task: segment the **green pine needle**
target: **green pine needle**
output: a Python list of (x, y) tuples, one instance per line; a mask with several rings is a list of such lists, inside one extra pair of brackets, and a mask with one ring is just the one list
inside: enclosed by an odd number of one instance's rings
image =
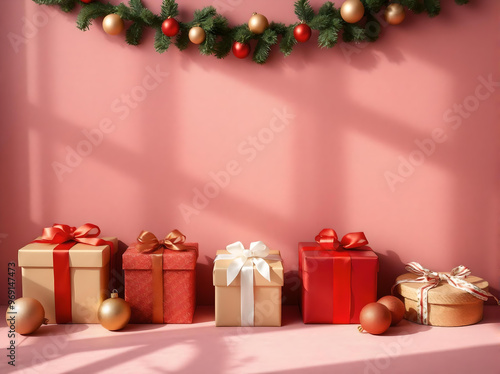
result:
[(109, 14), (114, 13), (118, 8), (109, 3), (105, 4), (97, 2), (93, 2), (81, 8), (80, 12), (77, 17), (77, 28), (84, 31), (88, 30), (93, 20), (100, 17), (104, 17)]
[(295, 13), (300, 21), (303, 22), (307, 23), (311, 22), (315, 14), (309, 2), (309, 0), (299, 0), (294, 3), (295, 9)]
[(154, 45), (155, 51), (161, 54), (168, 50), (169, 47), (171, 43), (171, 38), (170, 38), (163, 34), (161, 28), (156, 31)]
[(294, 46), (297, 42), (293, 34), (293, 31), (296, 25), (296, 24), (287, 27), (282, 35), (282, 38), (280, 44), (280, 50), (285, 56), (289, 56), (293, 50)]
[(139, 23), (135, 22), (137, 23), (134, 23), (127, 29), (126, 34), (126, 42), (130, 45), (136, 45), (140, 44), (142, 38), (143, 32), (143, 25)]

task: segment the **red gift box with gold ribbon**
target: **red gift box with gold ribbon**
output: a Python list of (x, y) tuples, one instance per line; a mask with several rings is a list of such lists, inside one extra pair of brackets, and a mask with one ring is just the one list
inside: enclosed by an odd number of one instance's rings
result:
[(122, 263), (125, 279), (125, 300), (130, 303), (131, 311), (130, 323), (192, 323), (195, 307), (195, 268), (198, 255), (198, 243), (185, 243), (185, 236), (177, 230), (173, 231), (160, 241), (152, 232), (143, 231), (137, 239), (137, 243), (130, 246), (122, 256)]
[(364, 234), (360, 232), (346, 234), (340, 241), (334, 229), (323, 229), (316, 238), (316, 242), (305, 242), (299, 243), (299, 273), (302, 283), (301, 303), (302, 313), (304, 323), (329, 323), (340, 324), (359, 323), (359, 313), (366, 304), (377, 301), (377, 276), (379, 265), (377, 255), (367, 246), (368, 242)]

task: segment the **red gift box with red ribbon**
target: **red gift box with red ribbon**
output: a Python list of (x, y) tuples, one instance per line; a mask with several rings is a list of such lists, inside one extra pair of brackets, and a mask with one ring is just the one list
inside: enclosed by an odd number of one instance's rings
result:
[(366, 304), (377, 301), (377, 275), (379, 267), (377, 255), (367, 246), (368, 242), (364, 234), (360, 232), (346, 234), (340, 241), (334, 229), (323, 229), (316, 238), (316, 242), (305, 242), (299, 243), (299, 273), (302, 283), (301, 303), (302, 313), (304, 323), (329, 323), (340, 324), (359, 323), (359, 313)]
[(131, 316), (130, 323), (175, 323), (179, 324), (192, 323), (195, 309), (195, 270), (198, 253), (198, 243), (185, 243), (185, 236), (177, 230), (173, 230), (165, 239), (158, 240), (155, 235), (148, 231), (141, 232), (136, 243), (130, 246), (122, 256), (122, 262), (125, 279), (125, 300), (131, 305)]

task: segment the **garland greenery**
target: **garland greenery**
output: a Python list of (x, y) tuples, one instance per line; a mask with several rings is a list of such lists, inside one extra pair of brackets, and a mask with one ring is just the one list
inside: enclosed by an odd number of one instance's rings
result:
[[(262, 65), (268, 59), (272, 46), (278, 44), (281, 52), (286, 56), (290, 55), (296, 42), (292, 31), (298, 24), (304, 22), (313, 30), (318, 30), (318, 47), (323, 48), (331, 48), (338, 42), (339, 34), (344, 42), (372, 42), (378, 39), (381, 27), (377, 13), (392, 3), (399, 3), (413, 13), (426, 13), (432, 18), (440, 13), (440, 0), (361, 0), (365, 10), (365, 16), (360, 22), (352, 24), (344, 21), (340, 14), (340, 10), (331, 2), (325, 2), (315, 13), (308, 0), (297, 0), (294, 4), (298, 22), (288, 25), (272, 21), (265, 31), (258, 35), (251, 32), (246, 24), (230, 27), (227, 19), (218, 13), (214, 7), (210, 6), (195, 11), (191, 21), (187, 22), (179, 21), (180, 31), (176, 37), (168, 37), (163, 34), (161, 27), (165, 19), (178, 16), (178, 5), (175, 0), (163, 0), (160, 15), (156, 14), (144, 6), (140, 0), (129, 0), (128, 6), (123, 3), (115, 5), (98, 1), (87, 3), (77, 0), (33, 0), (36, 4), (59, 6), (63, 12), (71, 12), (77, 4), (82, 4), (76, 23), (80, 30), (88, 30), (93, 20), (114, 13), (130, 24), (126, 32), (126, 42), (131, 45), (139, 45), (145, 28), (152, 28), (156, 31), (154, 45), (157, 52), (162, 53), (168, 50), (172, 42), (181, 51), (189, 47), (188, 33), (192, 26), (201, 26), (207, 35), (205, 41), (198, 46), (201, 54), (224, 58), (230, 53), (233, 41), (245, 43), (256, 39), (253, 55), (253, 61)], [(456, 5), (468, 4), (468, 0), (455, 0)]]

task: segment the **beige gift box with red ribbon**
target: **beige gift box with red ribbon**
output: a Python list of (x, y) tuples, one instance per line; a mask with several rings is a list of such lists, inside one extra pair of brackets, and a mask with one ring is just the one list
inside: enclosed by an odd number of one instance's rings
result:
[[(70, 284), (66, 285), (70, 295), (65, 294), (70, 303), (70, 319), (61, 322), (82, 323), (99, 323), (97, 313), (99, 306), (108, 296), (110, 245), (92, 245), (81, 243), (74, 243), (68, 250), (69, 266), (69, 278)], [(40, 237), (25, 246), (18, 251), (18, 263), (22, 270), (22, 297), (30, 297), (40, 301), (45, 311), (45, 316), (49, 323), (62, 323), (56, 319), (56, 285), (57, 275), (54, 268), (54, 252), (59, 243), (41, 243), (44, 237)], [(102, 239), (117, 248), (117, 238), (111, 237)]]

